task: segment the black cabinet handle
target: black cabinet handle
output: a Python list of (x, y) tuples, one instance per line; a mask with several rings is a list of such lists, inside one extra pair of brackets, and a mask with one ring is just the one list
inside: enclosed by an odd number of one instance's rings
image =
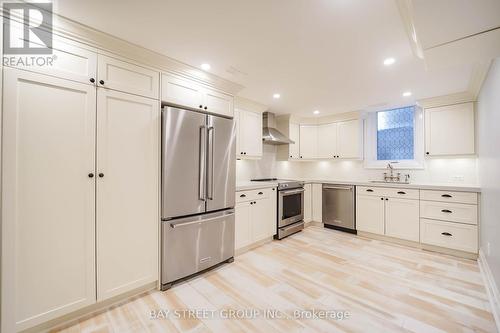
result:
[(303, 158), (303, 156), (300, 156), (300, 158)]
[(104, 80), (100, 80), (99, 82), (102, 86), (103, 85), (105, 84)]
[(442, 232), (441, 234), (445, 236), (452, 236), (452, 234), (447, 232)]
[(258, 195), (263, 195), (263, 192), (259, 192)]
[(93, 173), (89, 173), (88, 176), (89, 178), (93, 178), (94, 176), (94, 174)]
[(426, 151), (426, 155), (429, 155), (431, 153), (427, 152)]
[(95, 79), (94, 78), (90, 78), (90, 82), (93, 83), (95, 83)]
[(209, 108), (206, 106), (203, 108), (206, 110)]
[(448, 198), (452, 198), (452, 196), (448, 194), (444, 194), (442, 195), (441, 196), (441, 197)]
[(452, 211), (447, 209), (443, 209), (442, 211), (441, 209), (441, 212), (446, 213), (452, 213)]
[(290, 155), (290, 158), (292, 158), (292, 155)]
[(384, 200), (384, 198), (379, 198), (382, 200)]
[(373, 190), (371, 189), (367, 189), (366, 192), (373, 192)]
[(105, 177), (104, 176), (104, 174), (103, 173), (99, 173), (98, 177), (99, 176), (101, 178)]
[(386, 198), (384, 199), (387, 201), (390, 199)]
[(407, 193), (403, 191), (398, 191), (397, 193), (403, 195)]
[(199, 108), (203, 108), (203, 106), (201, 105), (199, 105)]
[(240, 197), (241, 198), (243, 198), (247, 196), (245, 194), (241, 194)]

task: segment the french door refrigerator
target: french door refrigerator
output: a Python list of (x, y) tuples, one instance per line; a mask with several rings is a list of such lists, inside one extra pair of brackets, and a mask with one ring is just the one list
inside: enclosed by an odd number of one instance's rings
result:
[(172, 283), (225, 261), (232, 261), (234, 255), (235, 219), (234, 212), (235, 198), (236, 138), (234, 120), (178, 108), (166, 106), (162, 110), (162, 193), (161, 205), (162, 227), (162, 267), (161, 271), (162, 291), (170, 288)]

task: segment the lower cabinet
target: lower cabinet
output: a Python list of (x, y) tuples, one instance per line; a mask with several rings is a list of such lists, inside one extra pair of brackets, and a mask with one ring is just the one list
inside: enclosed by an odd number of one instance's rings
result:
[(414, 192), (410, 190), (402, 191), (394, 191), (394, 189), (383, 189), (385, 188), (371, 189), (367, 188), (372, 192), (363, 191), (363, 193), (373, 193), (371, 194), (358, 194), (356, 200), (356, 230), (417, 242), (420, 240), (419, 223), (420, 212), (419, 211), (420, 204), (417, 193), (417, 198), (412, 199), (393, 197), (393, 195), (407, 195)]
[(311, 222), (312, 220), (312, 184), (305, 184), (304, 187), (304, 222)]
[(275, 187), (274, 188), (261, 189), (248, 191), (240, 191), (236, 193), (237, 197), (237, 203), (235, 209), (235, 249), (238, 250), (273, 236), (276, 232), (277, 214), (277, 196)]
[(322, 222), (322, 184), (312, 184), (312, 220), (316, 222)]

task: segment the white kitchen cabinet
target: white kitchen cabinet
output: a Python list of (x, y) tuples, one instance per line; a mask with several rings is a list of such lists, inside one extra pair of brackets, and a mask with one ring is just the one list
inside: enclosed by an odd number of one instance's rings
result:
[(235, 118), (237, 129), (237, 152), (238, 158), (258, 158), (262, 157), (263, 144), (262, 141), (262, 114), (258, 112), (249, 111), (241, 109), (237, 109), (235, 112)]
[(295, 143), (287, 145), (289, 146), (289, 157), (292, 159), (299, 159), (300, 157), (300, 128), (299, 124), (294, 123), (290, 123), (289, 126), (289, 138)]
[(311, 222), (312, 220), (312, 184), (305, 184), (304, 187), (304, 222)]
[(235, 250), (244, 248), (253, 244), (271, 237), (276, 233), (277, 221), (277, 197), (275, 188), (262, 189), (236, 192), (237, 203), (235, 207)]
[(478, 226), (472, 225), (427, 219), (421, 219), (420, 222), (421, 238), (421, 242), (425, 244), (447, 248), (462, 251), (473, 253), (478, 253)]
[(158, 200), (159, 182), (158, 178), (159, 152), (159, 104), (156, 100), (99, 88), (97, 110), (98, 117), (97, 169), (98, 176), (97, 187), (97, 295), (98, 300), (103, 300), (134, 289), (158, 279)]
[(182, 79), (176, 76), (164, 74), (161, 75), (162, 79), (161, 83), (162, 87), (162, 93), (161, 100), (170, 104), (200, 109), (203, 107), (203, 91), (201, 87), (193, 82), (186, 79)]
[(98, 59), (98, 78), (97, 82), (98, 86), (151, 98), (158, 99), (159, 93), (159, 72), (154, 70), (107, 56), (99, 54)]
[(182, 78), (176, 75), (163, 73), (161, 76), (161, 85), (162, 87), (161, 100), (166, 103), (182, 107), (186, 107), (220, 115), (230, 117), (234, 117), (234, 100), (233, 96), (208, 88), (186, 78)]
[(316, 157), (324, 159), (337, 158), (338, 152), (338, 128), (337, 123), (330, 123), (332, 124), (319, 125), (317, 128), (317, 146)]
[(419, 232), (419, 201), (411, 199), (386, 198), (385, 205), (385, 235), (392, 237), (418, 242), (420, 241)]
[(238, 249), (243, 248), (251, 244), (252, 240), (251, 221), (251, 207), (252, 209), (251, 201), (247, 201), (236, 204), (235, 209), (235, 248)]
[(336, 153), (339, 159), (340, 158), (352, 159), (361, 157), (360, 146), (360, 125), (359, 120), (350, 120), (337, 123), (337, 130), (338, 136)]
[(315, 125), (300, 125), (300, 145), (299, 143), (300, 149), (300, 159), (310, 159), (317, 158), (318, 134), (318, 127)]
[(363, 231), (372, 233), (377, 234), (384, 235), (385, 229), (384, 222), (385, 224), (385, 211), (384, 198), (375, 196), (365, 195), (357, 195), (356, 200), (356, 229), (359, 231)]
[(233, 97), (229, 95), (209, 89), (203, 89), (204, 97), (204, 109), (208, 112), (213, 113), (224, 116), (230, 117), (234, 117), (234, 112)]
[(474, 103), (466, 103), (425, 109), (425, 137), (426, 155), (431, 156), (454, 155), (466, 155), (475, 153), (475, 126)]
[(322, 184), (312, 184), (312, 217), (313, 221), (318, 222), (322, 222)]
[(31, 72), (4, 67), (3, 121), (2, 194), (2, 332), (22, 330), (95, 303), (95, 190), (96, 90), (94, 86)]

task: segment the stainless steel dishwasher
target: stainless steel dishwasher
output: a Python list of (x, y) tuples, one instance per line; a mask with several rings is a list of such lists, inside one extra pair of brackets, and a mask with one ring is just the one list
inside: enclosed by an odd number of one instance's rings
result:
[(323, 184), (322, 191), (322, 220), (325, 227), (335, 229), (352, 233), (356, 233), (355, 216), (355, 186), (347, 185), (335, 185)]

